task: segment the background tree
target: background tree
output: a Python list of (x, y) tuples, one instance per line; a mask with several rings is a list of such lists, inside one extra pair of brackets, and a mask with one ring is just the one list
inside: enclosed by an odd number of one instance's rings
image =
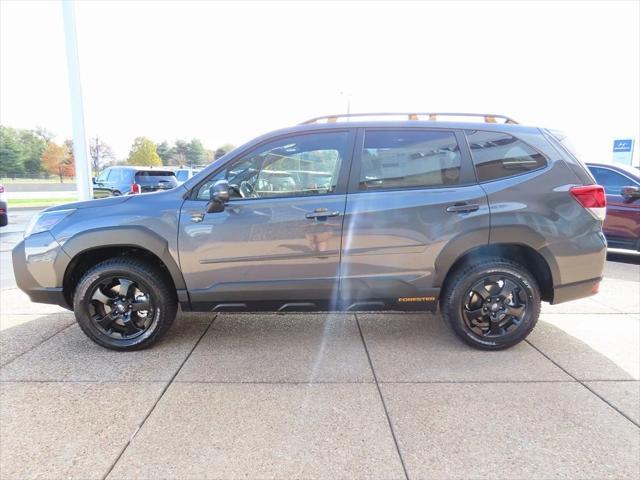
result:
[(17, 133), (14, 129), (2, 126), (0, 126), (0, 175), (4, 176), (19, 175), (24, 174), (24, 168), (21, 162), (21, 152), (20, 145)]
[(49, 131), (45, 128), (40, 126), (36, 127), (36, 128), (33, 133), (47, 144), (52, 141), (52, 140), (55, 136), (54, 134)]
[(41, 156), (46, 147), (46, 142), (38, 135), (36, 131), (11, 128), (0, 126), (0, 170), (3, 175), (18, 176), (26, 175), (33, 176), (37, 176), (41, 171)]
[(149, 166), (162, 166), (162, 161), (157, 153), (155, 143), (144, 137), (137, 137), (134, 141), (129, 155), (128, 162), (130, 165)]
[(206, 152), (200, 140), (195, 138), (188, 144), (188, 150), (186, 156), (187, 162), (190, 166), (194, 166), (201, 165), (206, 159)]
[(189, 145), (186, 141), (182, 140), (176, 140), (171, 152), (172, 154), (172, 164), (177, 165), (185, 165), (187, 162), (187, 155), (189, 152)]
[(34, 177), (38, 177), (40, 174), (42, 169), (41, 164), (42, 162), (41, 157), (47, 146), (48, 142), (35, 131), (25, 130), (21, 130), (19, 134), (19, 138), (21, 149), (21, 161), (26, 175)]
[(216, 160), (218, 159), (235, 148), (235, 146), (229, 143), (227, 143), (216, 149), (214, 157)]
[(161, 158), (163, 165), (170, 165), (172, 160), (172, 150), (167, 141), (163, 141), (162, 143), (156, 145), (156, 151), (159, 157)]
[(75, 176), (75, 160), (73, 146), (73, 140), (67, 139), (64, 143), (66, 150), (65, 154), (66, 156), (66, 161), (64, 171), (65, 176), (71, 177)]
[(50, 141), (42, 155), (42, 165), (45, 170), (50, 173), (59, 176), (62, 183), (63, 181), (63, 176), (74, 176), (73, 156), (69, 152), (68, 144), (60, 145)]
[(103, 142), (97, 136), (89, 141), (89, 151), (91, 159), (91, 166), (93, 171), (96, 176), (106, 161), (113, 160), (114, 156), (110, 146)]

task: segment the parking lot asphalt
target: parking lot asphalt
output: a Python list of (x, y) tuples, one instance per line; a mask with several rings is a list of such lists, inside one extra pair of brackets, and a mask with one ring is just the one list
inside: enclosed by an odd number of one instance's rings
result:
[(165, 339), (153, 349), (123, 354), (102, 349), (89, 341), (75, 324), (73, 314), (58, 307), (33, 303), (7, 279), (12, 273), (5, 257), (18, 234), (2, 234), (0, 313), (0, 479), (50, 478), (109, 479), (149, 478), (210, 479), (260, 478), (599, 479), (639, 478), (640, 472), (640, 266), (636, 255), (610, 253), (600, 293), (594, 297), (555, 306), (545, 305), (538, 325), (527, 341), (505, 352), (479, 352), (459, 342), (437, 315), (416, 313), (336, 314), (181, 314)]

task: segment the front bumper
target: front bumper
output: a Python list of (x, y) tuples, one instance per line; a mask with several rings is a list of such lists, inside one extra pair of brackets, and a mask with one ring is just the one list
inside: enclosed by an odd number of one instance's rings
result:
[(42, 232), (31, 236), (17, 244), (12, 251), (12, 260), (17, 286), (28, 295), (33, 302), (55, 304), (70, 309), (63, 293), (63, 276), (70, 259), (62, 249), (60, 245), (49, 232)]

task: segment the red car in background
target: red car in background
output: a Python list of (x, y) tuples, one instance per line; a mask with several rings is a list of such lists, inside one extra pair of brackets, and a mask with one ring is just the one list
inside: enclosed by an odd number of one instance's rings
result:
[(603, 228), (609, 247), (635, 250), (640, 252), (640, 173), (634, 167), (617, 164), (589, 163), (587, 165), (597, 183), (605, 188), (607, 203), (606, 217)]
[(6, 226), (8, 223), (8, 202), (5, 195), (5, 189), (3, 185), (0, 185), (0, 227)]

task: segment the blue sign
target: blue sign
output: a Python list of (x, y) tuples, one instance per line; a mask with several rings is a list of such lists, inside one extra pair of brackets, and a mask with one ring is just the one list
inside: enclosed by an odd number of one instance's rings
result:
[(613, 152), (632, 152), (633, 139), (620, 139), (618, 140), (614, 140), (613, 147)]
[(613, 143), (613, 161), (616, 163), (620, 163), (628, 165), (632, 164), (633, 151), (634, 145), (634, 139), (615, 139)]

